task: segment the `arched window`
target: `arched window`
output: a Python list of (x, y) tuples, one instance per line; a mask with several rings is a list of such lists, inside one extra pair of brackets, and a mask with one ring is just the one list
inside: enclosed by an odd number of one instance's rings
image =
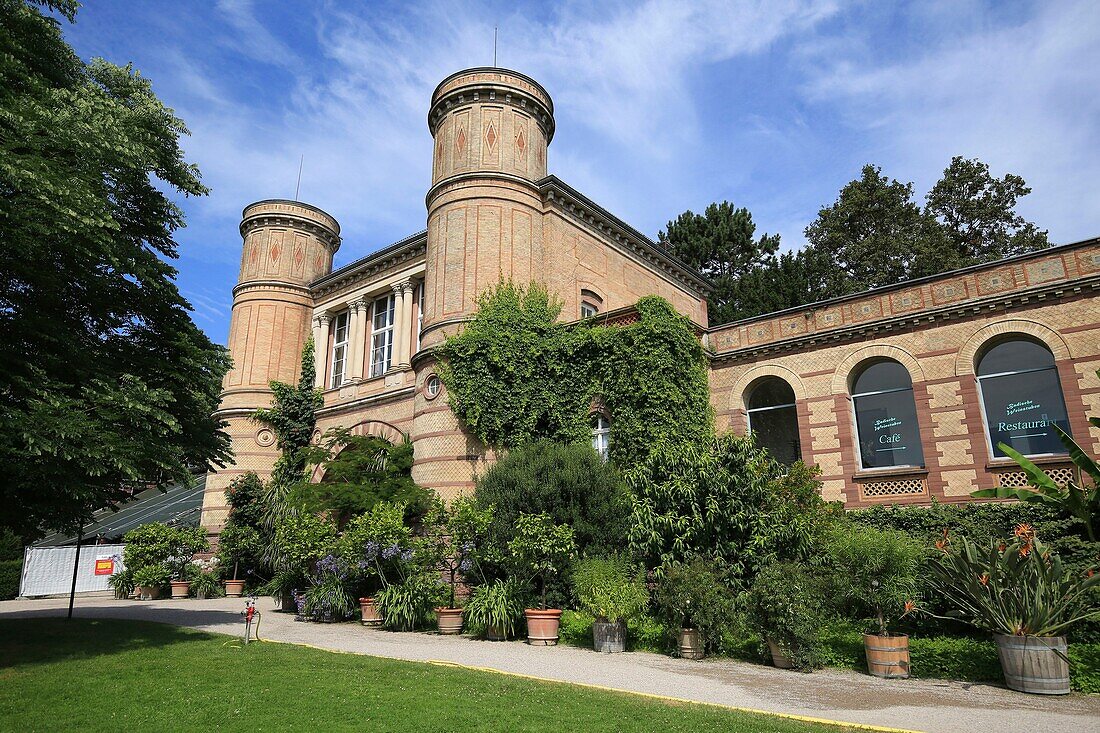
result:
[(593, 413), (590, 419), (592, 431), (592, 446), (604, 461), (608, 461), (609, 449), (610, 422), (606, 415), (599, 413)]
[(922, 449), (911, 378), (905, 367), (895, 360), (874, 361), (858, 373), (852, 385), (851, 393), (856, 422), (861, 466), (865, 469), (892, 467), (919, 467), (924, 465)]
[(787, 382), (777, 377), (765, 377), (754, 383), (748, 391), (745, 401), (749, 432), (754, 433), (758, 444), (767, 449), (773, 458), (788, 467), (801, 458), (801, 452), (794, 392)]
[(976, 370), (987, 433), (994, 457), (1007, 457), (997, 444), (1002, 442), (1025, 455), (1062, 454), (1065, 450), (1052, 426), (1056, 425), (1069, 434), (1068, 417), (1053, 354), (1046, 346), (1029, 339), (1015, 338), (997, 343), (986, 351), (979, 359)]

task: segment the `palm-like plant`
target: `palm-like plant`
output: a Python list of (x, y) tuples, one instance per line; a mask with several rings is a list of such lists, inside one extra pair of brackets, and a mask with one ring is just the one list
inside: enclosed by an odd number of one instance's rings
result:
[(1080, 576), (1064, 568), (1059, 558), (1041, 544), (1027, 524), (1016, 528), (1014, 540), (1006, 543), (991, 542), (988, 547), (981, 547), (962, 536), (956, 549), (946, 542), (936, 543), (944, 554), (931, 566), (936, 588), (955, 608), (948, 616), (961, 619), (979, 628), (1006, 635), (1059, 636), (1077, 622), (1100, 615), (1089, 596), (1089, 591), (1100, 584), (1100, 575), (1093, 568)]

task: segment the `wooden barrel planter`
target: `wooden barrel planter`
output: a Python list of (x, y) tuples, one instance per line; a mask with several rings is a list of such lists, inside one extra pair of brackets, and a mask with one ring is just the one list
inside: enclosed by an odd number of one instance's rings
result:
[(599, 652), (607, 653), (625, 652), (626, 626), (622, 621), (612, 622), (605, 619), (598, 619), (593, 622), (593, 633), (594, 649)]
[(780, 669), (793, 669), (795, 666), (779, 644), (770, 639), (766, 639), (774, 666)]
[(1026, 693), (1052, 695), (1064, 695), (1070, 693), (1070, 680), (1068, 660), (1068, 648), (1066, 637), (1043, 637), (994, 634), (1000, 660), (1006, 683), (1010, 689)]
[(865, 634), (864, 638), (866, 659), (869, 673), (882, 678), (893, 679), (907, 679), (910, 675), (910, 656), (907, 635), (903, 634), (884, 636)]
[(704, 638), (703, 634), (699, 629), (682, 628), (679, 632), (678, 642), (679, 654), (683, 659), (703, 659), (705, 655)]

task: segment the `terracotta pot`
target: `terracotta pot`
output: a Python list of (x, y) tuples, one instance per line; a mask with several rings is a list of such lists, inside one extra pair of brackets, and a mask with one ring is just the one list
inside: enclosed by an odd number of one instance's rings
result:
[(232, 579), (223, 581), (224, 582), (226, 598), (227, 597), (235, 598), (243, 595), (245, 581), (243, 580)]
[(1068, 647), (1066, 637), (1043, 637), (994, 634), (1000, 660), (1006, 683), (1010, 689), (1031, 694), (1063, 695), (1070, 693), (1070, 682), (1068, 660)]
[(558, 609), (525, 609), (527, 623), (529, 645), (543, 646), (556, 645), (559, 638), (558, 632), (562, 611)]
[(171, 599), (177, 599), (186, 598), (189, 596), (190, 582), (186, 581), (171, 581)]
[(599, 652), (608, 653), (616, 653), (625, 651), (626, 625), (621, 621), (612, 622), (600, 617), (593, 622), (593, 633), (594, 649)]
[(703, 659), (705, 655), (704, 637), (701, 630), (689, 628), (681, 628), (678, 635), (678, 645), (679, 655), (685, 659)]
[(378, 627), (382, 625), (383, 621), (383, 616), (373, 597), (364, 597), (359, 599), (361, 608), (362, 624), (369, 627)]
[(903, 634), (884, 636), (864, 634), (865, 651), (869, 673), (875, 676), (890, 679), (907, 679), (910, 675), (910, 656), (907, 635)]
[(780, 669), (793, 669), (795, 665), (786, 654), (779, 644), (770, 639), (766, 639), (774, 666)]
[(155, 600), (160, 598), (162, 590), (161, 586), (138, 586), (136, 589), (140, 600)]
[(461, 633), (463, 622), (463, 609), (459, 608), (447, 608), (441, 607), (436, 609), (438, 628), (440, 634), (449, 635), (456, 635)]

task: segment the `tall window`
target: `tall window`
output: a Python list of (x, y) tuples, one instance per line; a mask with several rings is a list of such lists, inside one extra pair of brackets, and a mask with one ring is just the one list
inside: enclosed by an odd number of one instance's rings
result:
[(1007, 457), (997, 444), (1002, 442), (1024, 455), (1062, 454), (1065, 450), (1052, 426), (1056, 425), (1069, 434), (1068, 417), (1053, 354), (1045, 346), (1030, 340), (1020, 338), (1001, 342), (988, 349), (978, 362), (977, 375), (987, 433), (994, 457)]
[(339, 314), (333, 318), (333, 343), (331, 363), (331, 384), (333, 388), (341, 386), (345, 379), (348, 353), (348, 338), (349, 334), (348, 323), (348, 311)]
[(591, 416), (592, 436), (592, 446), (604, 461), (608, 461), (609, 451), (609, 446), (610, 424), (609, 419), (601, 413), (595, 413)]
[(371, 377), (379, 377), (389, 370), (392, 361), (394, 327), (394, 297), (392, 294), (375, 300), (373, 306), (372, 334), (371, 345), (371, 366), (370, 373)]
[(896, 361), (886, 360), (872, 363), (859, 373), (852, 386), (852, 394), (862, 468), (867, 469), (890, 467), (923, 466), (924, 462), (911, 379), (907, 369)]
[(801, 452), (794, 392), (787, 382), (777, 377), (764, 377), (751, 386), (747, 394), (746, 403), (749, 430), (755, 435), (758, 444), (765, 448), (774, 459), (788, 467), (801, 458)]
[(415, 346), (414, 353), (419, 351), (421, 346), (421, 333), (423, 325), (424, 307), (424, 294), (425, 286), (423, 280), (417, 285), (418, 295), (417, 324), (415, 338)]

